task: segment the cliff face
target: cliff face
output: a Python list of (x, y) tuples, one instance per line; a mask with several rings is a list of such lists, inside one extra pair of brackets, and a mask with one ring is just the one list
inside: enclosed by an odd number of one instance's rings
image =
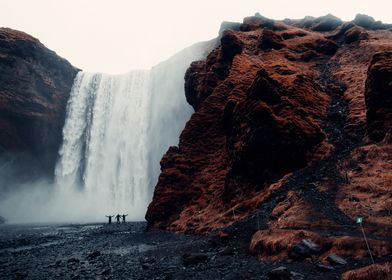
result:
[[(391, 67), (392, 27), (359, 14), (353, 22), (342, 22), (337, 17), (329, 16), (299, 20), (275, 21), (259, 16), (245, 18), (243, 23), (222, 33), (220, 45), (210, 53), (206, 60), (194, 62), (187, 71), (185, 79), (186, 96), (195, 111), (181, 135), (179, 147), (171, 147), (161, 161), (162, 172), (146, 216), (150, 228), (161, 228), (174, 231), (204, 233), (220, 229), (245, 237), (252, 251), (261, 258), (286, 259), (292, 247), (303, 238), (312, 238), (325, 245), (319, 259), (323, 261), (329, 252), (356, 258), (366, 256), (366, 251), (354, 249), (359, 231), (354, 222), (355, 217), (360, 216), (367, 220), (366, 228), (376, 240), (385, 238), (392, 226), (389, 218), (391, 197), (388, 187), (392, 182), (388, 174), (392, 173), (390, 136), (391, 128)], [(381, 256), (392, 252), (390, 244), (372, 241), (375, 248), (374, 255)], [(336, 238), (324, 236), (321, 231), (338, 233)]]
[(32, 168), (48, 174), (53, 173), (53, 169), (62, 137), (62, 129), (64, 121), (66, 104), (74, 79), (78, 70), (68, 62), (49, 50), (36, 39), (24, 33), (6, 28), (0, 28), (0, 153), (10, 164), (14, 164), (25, 170)]

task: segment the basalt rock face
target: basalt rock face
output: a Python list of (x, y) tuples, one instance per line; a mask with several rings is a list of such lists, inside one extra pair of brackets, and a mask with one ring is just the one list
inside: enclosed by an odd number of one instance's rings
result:
[(261, 259), (278, 261), (290, 258), (292, 249), (304, 239), (321, 246), (318, 255), (311, 258), (327, 263), (331, 254), (348, 260), (348, 267), (339, 271), (349, 270), (352, 259), (369, 258), (366, 246), (360, 238), (361, 232), (354, 222), (355, 217), (365, 217), (364, 228), (369, 233), (372, 253), (380, 261), (385, 261), (387, 256), (392, 253), (390, 211), (392, 198), (388, 189), (392, 183), (389, 175), (392, 171), (390, 134), (391, 106), (390, 102), (392, 34), (388, 26), (360, 15), (352, 22), (343, 22), (330, 15), (319, 18), (275, 21), (258, 15), (246, 18), (240, 26), (221, 32), (221, 44), (209, 54), (206, 60), (192, 63), (185, 76), (186, 98), (195, 110), (181, 135), (179, 147), (171, 147), (161, 161), (162, 171), (146, 216), (150, 229), (158, 228), (181, 232), (204, 233), (222, 230), (233, 240), (241, 239), (250, 246), (250, 251)]
[(74, 78), (78, 70), (68, 62), (49, 50), (36, 39), (22, 32), (6, 28), (0, 28), (0, 151), (2, 159), (28, 173), (28, 169), (49, 174), (53, 173), (53, 169), (62, 137), (62, 128), (65, 116), (65, 109)]

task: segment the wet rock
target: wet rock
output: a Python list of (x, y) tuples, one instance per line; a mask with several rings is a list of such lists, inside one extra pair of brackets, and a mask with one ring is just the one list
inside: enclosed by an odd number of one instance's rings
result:
[(282, 266), (277, 268), (276, 268), (268, 272), (268, 279), (271, 280), (293, 280), (290, 275), (290, 273), (286, 267)]
[(328, 262), (334, 265), (346, 265), (347, 263), (343, 258), (337, 255), (333, 254), (327, 257)]
[(303, 280), (307, 277), (305, 275), (300, 273), (291, 271), (290, 273), (291, 279), (296, 280)]
[(76, 263), (80, 263), (80, 260), (76, 258), (71, 258), (66, 261), (71, 264), (73, 263), (76, 264)]
[(99, 251), (95, 251), (91, 253), (87, 256), (87, 257), (88, 260), (92, 260), (96, 258), (101, 255), (101, 252)]
[(204, 262), (208, 260), (208, 255), (204, 253), (191, 253), (189, 254), (184, 254), (182, 258), (183, 260), (183, 264), (186, 265), (193, 265)]
[(317, 266), (318, 270), (323, 271), (333, 271), (334, 269), (333, 267), (329, 265), (326, 265), (319, 263), (317, 265), (316, 263), (316, 268)]
[(304, 239), (298, 244), (294, 246), (293, 247), (290, 252), (290, 257), (296, 259), (302, 259), (313, 256), (314, 255), (318, 255), (320, 252), (320, 247), (316, 244), (310, 240), (306, 240)]

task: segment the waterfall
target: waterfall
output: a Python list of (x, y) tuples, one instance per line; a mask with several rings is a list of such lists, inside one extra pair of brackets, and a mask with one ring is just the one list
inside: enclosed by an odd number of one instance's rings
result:
[(191, 62), (203, 58), (214, 46), (215, 40), (197, 44), (182, 51), (147, 71), (134, 71), (121, 75), (113, 75), (79, 72), (74, 82), (67, 106), (66, 119), (63, 130), (63, 143), (59, 151), (59, 158), (55, 171), (55, 180), (59, 190), (63, 192), (77, 191), (86, 197), (86, 203), (92, 201), (101, 214), (129, 213), (131, 220), (142, 220), (160, 172), (159, 161), (170, 145), (178, 145), (178, 138), (192, 112), (191, 106), (186, 102), (184, 90), (184, 75)]

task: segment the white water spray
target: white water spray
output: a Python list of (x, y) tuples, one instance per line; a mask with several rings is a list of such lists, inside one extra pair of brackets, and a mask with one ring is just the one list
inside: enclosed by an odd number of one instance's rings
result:
[(111, 75), (80, 72), (75, 79), (68, 103), (66, 119), (63, 129), (63, 141), (60, 151), (55, 173), (55, 186), (48, 180), (42, 179), (30, 182), (19, 186), (18, 190), (0, 196), (0, 213), (11, 222), (91, 222), (105, 221), (105, 214), (129, 214), (128, 220), (144, 220), (144, 215), (160, 173), (160, 161), (163, 155), (171, 145), (177, 145), (180, 134), (193, 111), (191, 107), (186, 101), (184, 90), (184, 75), (191, 62), (205, 57), (216, 45), (216, 40), (193, 45), (147, 71), (132, 71), (123, 75)]
[[(67, 211), (72, 211), (70, 207), (92, 212), (83, 216), (100, 217), (106, 214), (128, 213), (130, 220), (143, 220), (146, 209), (149, 202), (160, 171), (159, 161), (170, 145), (177, 145), (179, 135), (193, 111), (186, 101), (184, 91), (184, 75), (191, 62), (204, 57), (214, 45), (214, 41), (194, 45), (148, 71), (132, 71), (123, 75), (94, 74), (81, 72), (76, 77), (68, 104), (66, 120), (63, 131), (63, 144), (59, 152), (59, 160), (56, 167), (55, 175), (58, 192), (57, 197), (71, 198)], [(73, 193), (80, 199), (72, 201)], [(83, 207), (74, 204), (83, 202)], [(70, 219), (75, 219), (75, 213)]]
[(149, 71), (132, 71), (127, 74), (115, 76), (100, 74), (79, 73), (72, 88), (65, 125), (63, 131), (63, 145), (59, 152), (60, 158), (55, 171), (56, 183), (65, 191), (80, 186), (87, 197), (94, 197), (108, 213), (122, 213), (126, 211), (134, 218), (140, 218), (144, 215), (143, 209), (149, 200), (149, 194), (146, 187), (148, 183), (148, 158), (147, 151), (149, 106), (150, 102), (149, 85)]

